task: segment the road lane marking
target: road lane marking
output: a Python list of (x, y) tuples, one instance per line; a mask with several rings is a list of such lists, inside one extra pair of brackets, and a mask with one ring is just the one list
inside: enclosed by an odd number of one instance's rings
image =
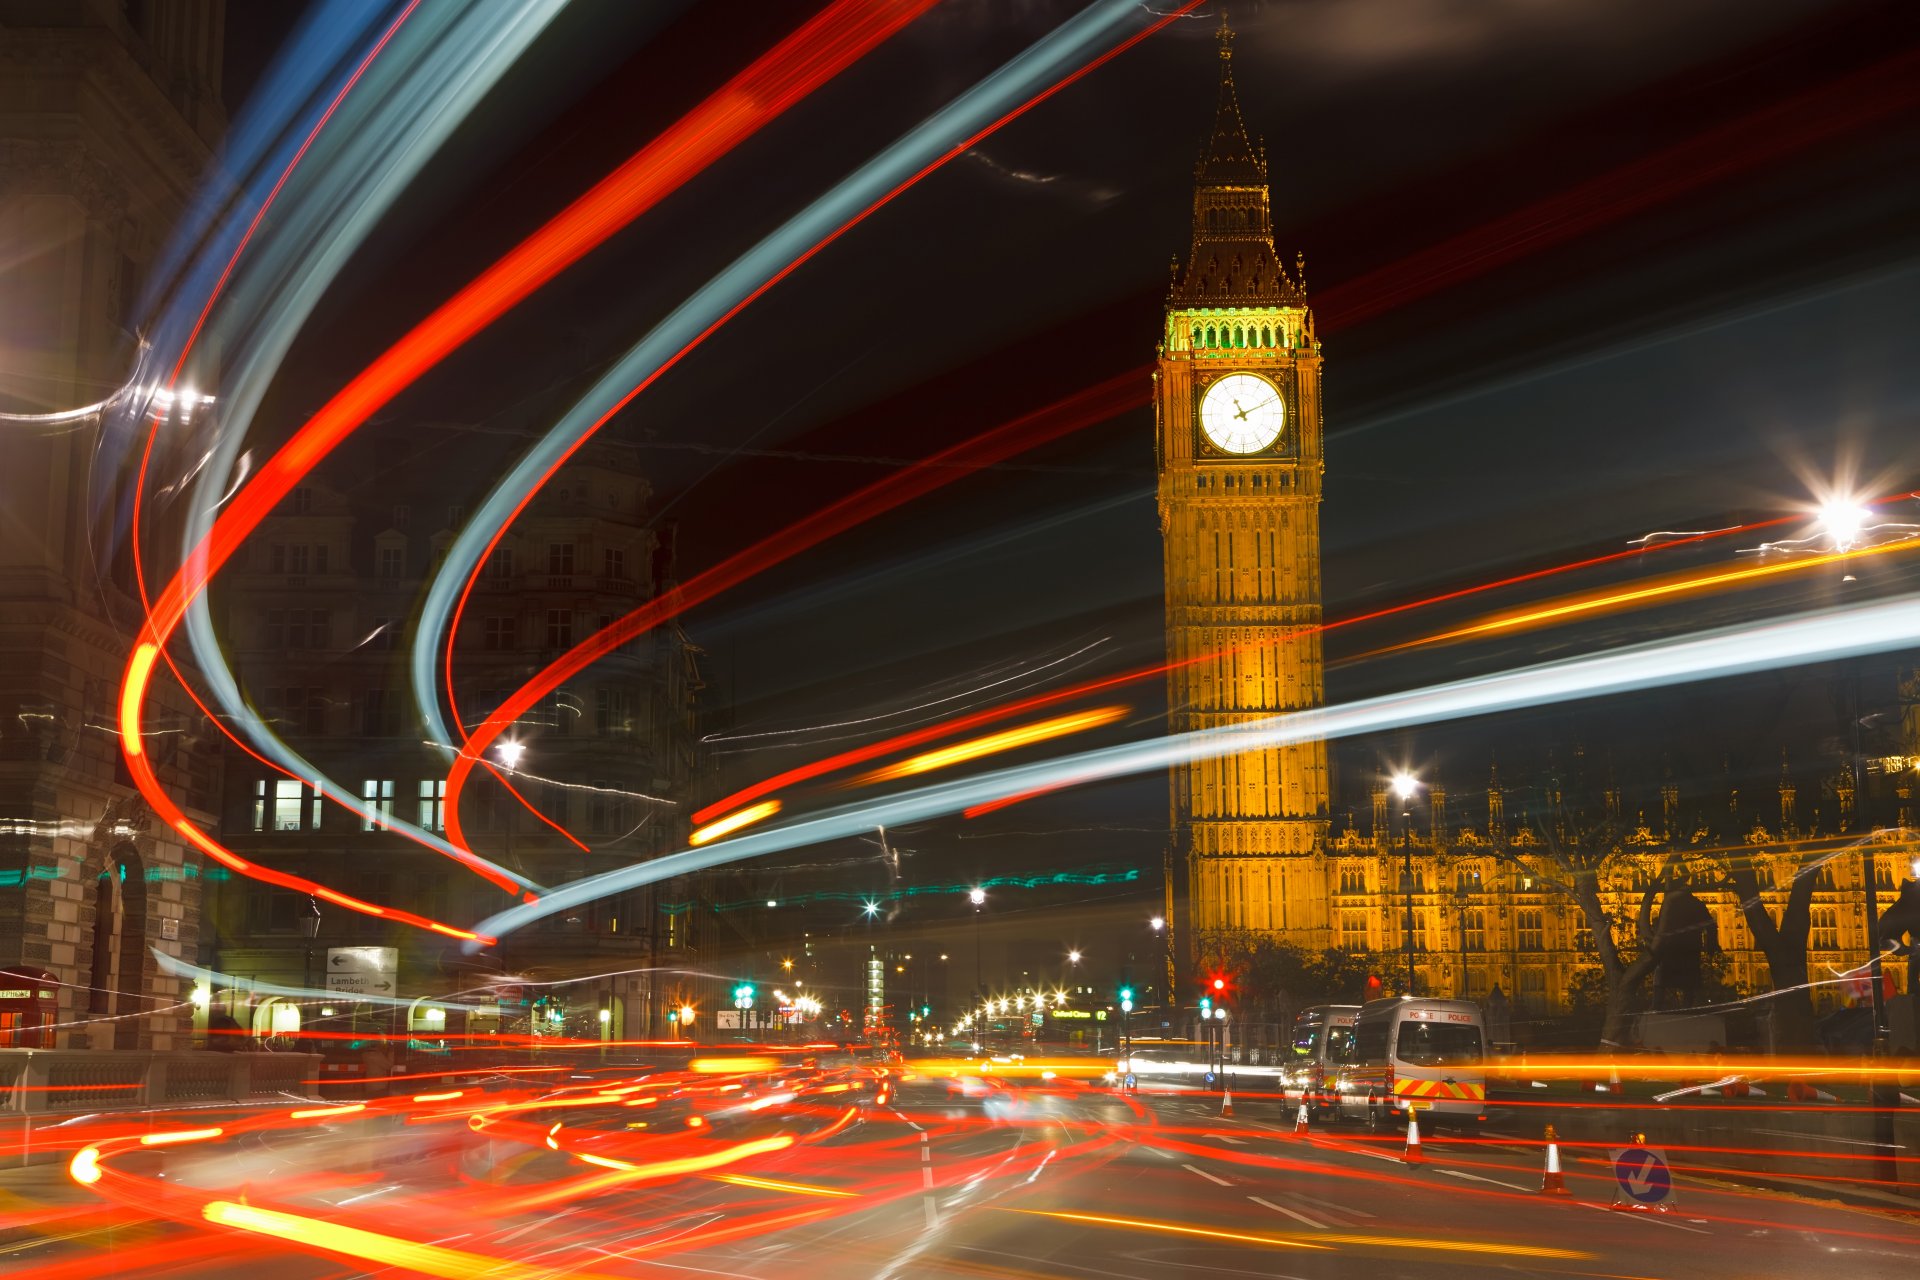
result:
[(1507, 1182), (1457, 1170), (1449, 1169), (1440, 1169), (1435, 1171), (1447, 1176), (1494, 1185), (1520, 1192), (1532, 1192), (1537, 1189), (1523, 1185)]
[(1221, 1133), (1215, 1133), (1208, 1135), (1225, 1142), (1235, 1145), (1246, 1145), (1244, 1140), (1233, 1136)]
[(1310, 1227), (1318, 1229), (1325, 1229), (1327, 1224), (1318, 1221), (1304, 1214), (1282, 1205), (1277, 1204), (1257, 1196), (1248, 1196), (1249, 1200), (1266, 1208), (1283, 1214)]
[[(1713, 1234), (1710, 1231), (1676, 1222), (1656, 1212), (1636, 1212), (1625, 1213), (1626, 1217), (1697, 1234)], [(1610, 1207), (1593, 1202), (1579, 1201), (1583, 1206), (1610, 1212)]]
[(923, 1165), (922, 1171), (923, 1177), (923, 1187), (930, 1189), (933, 1184), (933, 1176), (930, 1166)]
[(1370, 1220), (1375, 1219), (1377, 1215), (1356, 1207), (1320, 1199), (1298, 1192), (1292, 1192), (1295, 1198), (1335, 1214)]
[(1234, 1185), (1229, 1181), (1215, 1176), (1191, 1164), (1184, 1164), (1183, 1168), (1220, 1186), (1229, 1186)]
[(924, 1219), (927, 1229), (933, 1229), (941, 1225), (935, 1199), (933, 1195), (925, 1195), (923, 1199)]

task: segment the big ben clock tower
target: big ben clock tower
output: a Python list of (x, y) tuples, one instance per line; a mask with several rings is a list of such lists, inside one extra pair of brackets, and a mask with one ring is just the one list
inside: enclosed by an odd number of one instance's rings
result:
[[(1174, 270), (1155, 379), (1159, 514), (1163, 534), (1171, 732), (1220, 727), (1323, 703), (1319, 513), (1322, 477), (1321, 358), (1298, 264), (1291, 274), (1274, 251), (1266, 159), (1248, 138), (1232, 78), (1232, 33), (1222, 24), (1218, 105), (1210, 139), (1196, 169), (1191, 252)], [(1324, 852), (1329, 784), (1325, 745), (1313, 742), (1203, 760), (1176, 767), (1171, 776), (1174, 853), (1169, 896), (1184, 864), (1189, 946), (1221, 931), (1271, 932), (1315, 949), (1331, 944)]]

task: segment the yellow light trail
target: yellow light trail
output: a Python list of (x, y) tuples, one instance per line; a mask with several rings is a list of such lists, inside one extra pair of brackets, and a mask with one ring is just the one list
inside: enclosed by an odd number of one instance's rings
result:
[(776, 799), (770, 799), (750, 806), (718, 819), (694, 831), (688, 838), (689, 845), (698, 847), (779, 813), (783, 805)]
[(757, 1155), (785, 1149), (793, 1144), (794, 1138), (789, 1134), (741, 1143), (709, 1154), (642, 1165), (583, 1152), (568, 1153), (585, 1162), (641, 1178), (656, 1178), (701, 1173)]
[(223, 1135), (223, 1129), (216, 1127), (199, 1129), (145, 1134), (140, 1139), (141, 1144), (147, 1146), (167, 1145), (212, 1139)]
[(1270, 1245), (1276, 1247), (1322, 1250), (1334, 1244), (1565, 1260), (1587, 1260), (1597, 1255), (1580, 1251), (1544, 1246), (1375, 1235), (1314, 1234), (1310, 1241), (1261, 1233), (1234, 1232), (1168, 1223), (1062, 1211), (1001, 1209), (1006, 1212), (1126, 1228)]
[(1908, 538), (1871, 547), (1822, 554), (1799, 559), (1719, 570), (1703, 574), (1675, 575), (1637, 587), (1564, 599), (1551, 604), (1494, 618), (1380, 651), (1388, 652), (1547, 623), (1608, 608), (1638, 604), (1697, 591), (1706, 591), (1834, 564), (1920, 547), (1920, 539)]
[(1112, 723), (1127, 715), (1131, 709), (1125, 706), (1113, 706), (1061, 716), (969, 740), (920, 754), (855, 778), (850, 785), (867, 784), (918, 775), (955, 764)]
[[(280, 1211), (216, 1200), (208, 1203), (202, 1210), (204, 1218), (217, 1225), (251, 1232), (360, 1261), (371, 1261), (453, 1280), (549, 1280), (555, 1274), (552, 1268), (535, 1268), (494, 1257), (422, 1243)], [(609, 1280), (572, 1272), (591, 1280)]]
[(296, 1110), (289, 1113), (289, 1118), (297, 1120), (348, 1114), (364, 1111), (366, 1108), (364, 1102), (330, 1107)]
[(857, 1198), (860, 1193), (844, 1190), (736, 1174), (715, 1175), (713, 1180), (745, 1187), (788, 1192), (798, 1194), (825, 1197)]

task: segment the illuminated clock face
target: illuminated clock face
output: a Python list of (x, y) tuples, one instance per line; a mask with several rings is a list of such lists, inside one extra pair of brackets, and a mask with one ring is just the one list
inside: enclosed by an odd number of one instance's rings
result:
[(1235, 373), (1218, 379), (1205, 391), (1200, 410), (1201, 426), (1208, 439), (1219, 449), (1232, 454), (1251, 454), (1268, 448), (1280, 437), (1285, 421), (1285, 407), (1277, 388), (1265, 379), (1253, 374)]

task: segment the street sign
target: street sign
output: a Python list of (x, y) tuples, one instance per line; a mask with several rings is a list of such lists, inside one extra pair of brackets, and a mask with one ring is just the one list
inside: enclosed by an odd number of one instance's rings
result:
[(392, 996), (397, 992), (398, 950), (391, 947), (360, 946), (328, 948), (327, 953), (326, 985), (328, 990), (347, 995), (369, 995)]
[(1610, 1159), (1617, 1187), (1615, 1202), (1616, 1207), (1668, 1210), (1673, 1206), (1673, 1180), (1664, 1151), (1644, 1146), (1610, 1150)]

